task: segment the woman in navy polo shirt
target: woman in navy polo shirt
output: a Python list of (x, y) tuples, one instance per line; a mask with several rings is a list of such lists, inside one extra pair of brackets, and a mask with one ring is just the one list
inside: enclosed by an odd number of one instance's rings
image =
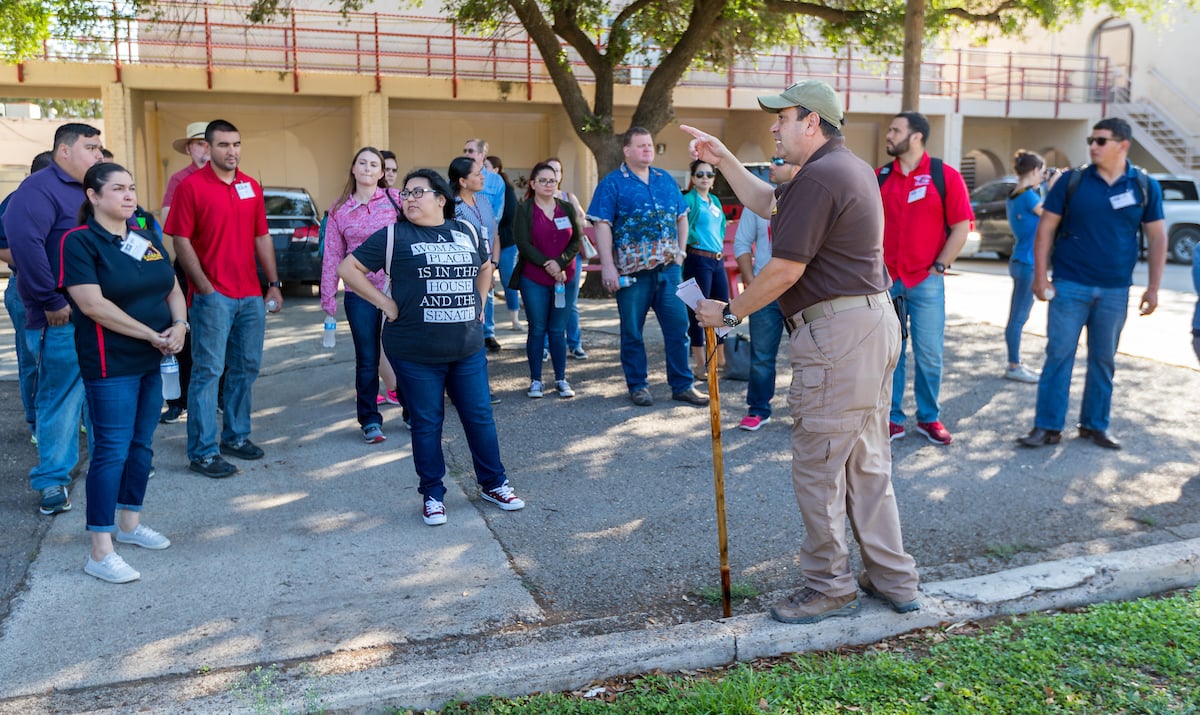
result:
[(67, 289), (81, 373), (92, 419), (94, 444), (87, 479), (87, 527), (93, 542), (84, 572), (108, 582), (123, 583), (139, 579), (141, 575), (113, 551), (113, 532), (117, 541), (151, 549), (166, 549), (171, 543), (165, 536), (139, 522), (152, 459), (151, 443), (162, 402), (160, 358), (180, 351), (187, 329), (185, 301), (161, 241), (155, 232), (132, 230), (128, 222), (136, 210), (136, 194), (131, 174), (118, 164), (104, 163), (91, 167), (84, 177), (86, 200), (80, 210), (80, 226), (63, 236), (60, 287)]

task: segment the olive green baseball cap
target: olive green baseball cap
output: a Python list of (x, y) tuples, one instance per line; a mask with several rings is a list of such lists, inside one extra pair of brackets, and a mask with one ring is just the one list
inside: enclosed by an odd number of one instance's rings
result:
[(801, 106), (817, 114), (824, 120), (835, 127), (841, 126), (844, 122), (844, 112), (840, 98), (830, 85), (820, 80), (810, 79), (790, 85), (781, 94), (760, 96), (757, 99), (762, 109), (769, 112), (777, 113), (786, 108)]

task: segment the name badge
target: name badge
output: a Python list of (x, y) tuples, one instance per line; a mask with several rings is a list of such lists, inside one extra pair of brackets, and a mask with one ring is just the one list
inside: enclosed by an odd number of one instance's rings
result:
[(253, 186), (248, 182), (240, 182), (235, 184), (235, 188), (240, 199), (249, 199), (255, 197)]
[(120, 245), (120, 251), (137, 261), (141, 261), (150, 247), (150, 242), (146, 239), (130, 231)]
[(555, 217), (554, 222), (556, 229), (561, 230), (566, 230), (571, 228), (571, 222), (569, 217), (565, 216)]
[(908, 196), (908, 203), (912, 203), (922, 199), (926, 196), (927, 191), (927, 187), (924, 186), (911, 190)]
[(1109, 197), (1110, 203), (1113, 209), (1116, 210), (1137, 204), (1132, 190), (1128, 190), (1118, 195)]
[(489, 227), (484, 226), (486, 227), (482, 227), (480, 232), (483, 240), (487, 243), (488, 241), (490, 246), (490, 231)]

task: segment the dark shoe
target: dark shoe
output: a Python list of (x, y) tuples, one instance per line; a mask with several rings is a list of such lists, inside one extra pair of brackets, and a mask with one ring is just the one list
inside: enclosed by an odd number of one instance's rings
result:
[(631, 393), (630, 397), (633, 403), (638, 406), (651, 406), (653, 403), (653, 398), (649, 388), (641, 388)]
[(695, 406), (708, 406), (710, 397), (698, 391), (693, 387), (689, 387), (688, 389), (682, 392), (673, 394), (672, 399), (678, 401), (685, 402)]
[(220, 452), (226, 455), (235, 457), (246, 460), (254, 460), (261, 459), (264, 455), (264, 451), (247, 439), (235, 444), (230, 444), (222, 442), (220, 445)]
[(1117, 450), (1121, 450), (1121, 444), (1102, 430), (1094, 430), (1080, 426), (1078, 429), (1078, 436), (1082, 439), (1089, 439), (1099, 446), (1110, 449)]
[(920, 599), (915, 597), (913, 599), (900, 601), (894, 600), (875, 589), (866, 572), (865, 571), (858, 574), (857, 580), (859, 587), (870, 597), (876, 598), (886, 601), (896, 613), (907, 613), (919, 610), (921, 607)]
[(1029, 434), (1017, 440), (1019, 444), (1028, 447), (1036, 447), (1057, 444), (1061, 441), (1061, 430), (1048, 430), (1040, 428), (1034, 428)]
[(501, 344), (493, 337), (488, 337), (484, 340), (486, 348), (490, 352), (499, 352), (502, 348)]
[(71, 510), (72, 506), (69, 497), (68, 488), (65, 486), (55, 485), (42, 489), (39, 510), (42, 515), (53, 515)]
[(191, 461), (189, 465), (190, 470), (215, 479), (224, 478), (232, 476), (238, 472), (238, 468), (227, 462), (218, 455), (212, 455), (199, 460)]
[(162, 414), (159, 421), (164, 424), (173, 424), (179, 422), (185, 410), (185, 408), (177, 406), (169, 406)]
[(856, 593), (838, 597), (829, 597), (814, 590), (806, 587), (794, 593), (772, 606), (770, 610), (771, 616), (778, 621), (791, 624), (808, 624), (815, 623), (830, 617), (841, 616), (850, 616), (856, 613), (859, 606), (859, 601)]

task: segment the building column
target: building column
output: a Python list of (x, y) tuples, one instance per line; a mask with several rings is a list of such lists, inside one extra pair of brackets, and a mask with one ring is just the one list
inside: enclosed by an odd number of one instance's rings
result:
[(945, 116), (943, 140), (943, 160), (948, 164), (956, 168), (961, 167), (963, 155), (963, 133), (964, 115), (960, 113), (949, 113)]
[(104, 132), (101, 137), (104, 146), (114, 154), (114, 160), (128, 169), (136, 178), (140, 173), (137, 158), (135, 154), (135, 122), (130, 91), (121, 81), (100, 85), (100, 96), (105, 124)]
[(389, 102), (386, 96), (377, 91), (354, 98), (352, 107), (353, 151), (365, 146), (373, 146), (380, 149), (389, 149)]

